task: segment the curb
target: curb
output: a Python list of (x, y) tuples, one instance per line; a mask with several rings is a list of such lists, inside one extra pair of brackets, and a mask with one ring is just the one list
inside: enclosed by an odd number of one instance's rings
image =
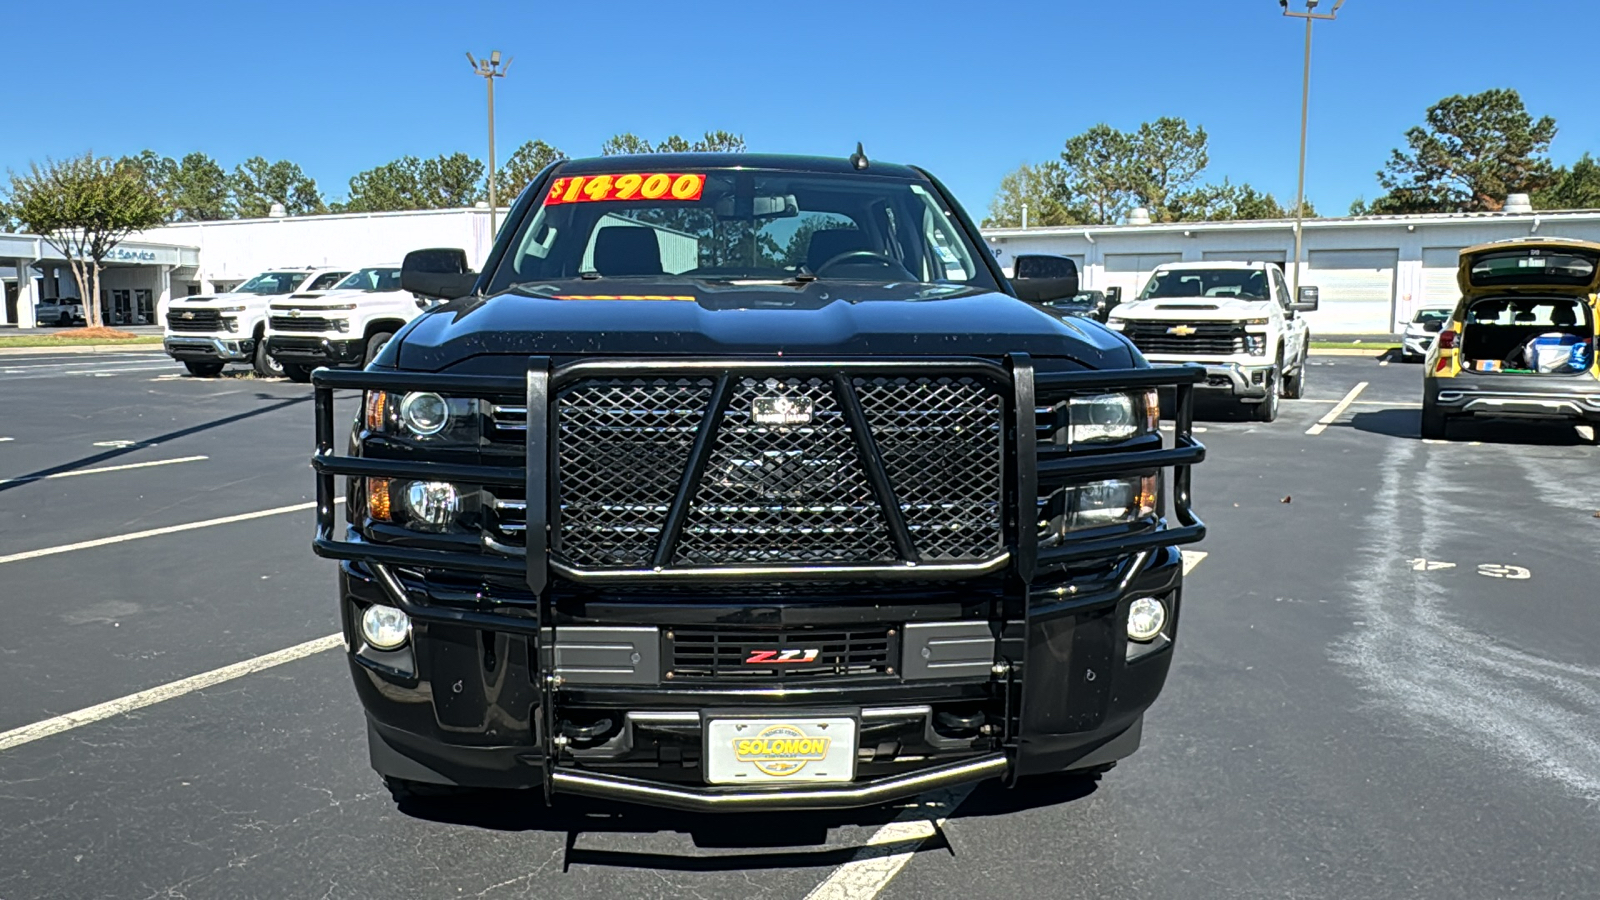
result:
[(1317, 356), (1352, 356), (1378, 359), (1386, 355), (1390, 351), (1388, 347), (1368, 349), (1340, 348), (1332, 348), (1320, 349), (1314, 347), (1308, 350), (1308, 355)]
[(0, 347), (0, 356), (56, 354), (108, 353), (129, 352), (165, 352), (161, 343), (142, 343), (140, 344), (108, 344), (70, 345), (55, 347), (46, 346), (26, 347)]

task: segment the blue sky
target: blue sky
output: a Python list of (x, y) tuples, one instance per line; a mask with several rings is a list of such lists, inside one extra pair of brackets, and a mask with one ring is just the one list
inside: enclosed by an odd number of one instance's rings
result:
[[(744, 133), (753, 150), (847, 155), (859, 139), (872, 157), (926, 165), (979, 217), (1001, 176), (1020, 163), (1055, 157), (1065, 138), (1103, 120), (1123, 129), (1166, 114), (1204, 125), (1212, 137), (1209, 178), (1248, 181), (1289, 201), (1294, 191), (1303, 31), (1270, 0), (1086, 0), (886, 3), (880, 2), (534, 2), (279, 0), (270, 4), (183, 0), (151, 6), (89, 1), (67, 7), (41, 3), (7, 4), (0, 95), (10, 101), (0, 129), (0, 171), (89, 149), (108, 156), (151, 149), (174, 157), (200, 149), (230, 168), (251, 154), (298, 161), (332, 200), (345, 195), (349, 175), (403, 154), (485, 153), (484, 89), (463, 55), (497, 48), (516, 59), (498, 86), (498, 146), (502, 156), (525, 139), (542, 138), (574, 156), (591, 154), (612, 133), (629, 130), (651, 138), (723, 128)], [(1580, 40), (1564, 52), (1538, 34), (1589, 33), (1597, 15), (1587, 0), (1348, 0), (1337, 21), (1316, 26), (1307, 194), (1321, 212), (1340, 214), (1356, 196), (1378, 194), (1374, 173), (1429, 104), (1446, 95), (1509, 85), (1521, 91), (1532, 112), (1556, 116), (1561, 128), (1551, 154), (1562, 163), (1599, 146), (1600, 106), (1591, 101), (1592, 66)], [(1513, 11), (1539, 27), (1508, 27)]]

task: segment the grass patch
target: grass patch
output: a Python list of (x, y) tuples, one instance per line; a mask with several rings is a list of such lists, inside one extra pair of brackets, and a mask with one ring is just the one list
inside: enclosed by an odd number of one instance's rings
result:
[(1377, 341), (1373, 342), (1353, 341), (1342, 342), (1338, 341), (1319, 341), (1313, 340), (1310, 344), (1310, 349), (1347, 349), (1370, 350), (1376, 355), (1399, 349), (1401, 344), (1390, 342)]
[[(48, 348), (66, 346), (108, 345), (112, 346), (133, 345), (161, 345), (163, 338), (159, 335), (135, 335), (122, 332), (127, 337), (111, 337), (102, 335), (77, 333), (88, 330), (87, 328), (56, 334), (34, 335), (0, 335), (0, 348)], [(111, 329), (98, 329), (106, 332)]]

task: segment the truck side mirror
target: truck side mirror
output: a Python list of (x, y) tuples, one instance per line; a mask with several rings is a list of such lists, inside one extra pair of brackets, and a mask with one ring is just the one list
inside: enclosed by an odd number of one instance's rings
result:
[(1122, 300), (1122, 290), (1120, 286), (1108, 286), (1105, 291), (1107, 299), (1107, 308), (1109, 309), (1119, 304)]
[(401, 289), (423, 297), (445, 300), (451, 300), (471, 294), (478, 276), (468, 268), (465, 250), (436, 248), (412, 251), (403, 258), (401, 273)]
[(1314, 286), (1301, 286), (1299, 290), (1299, 295), (1296, 301), (1291, 304), (1291, 309), (1295, 311), (1314, 311), (1318, 309), (1319, 301), (1319, 289)]
[(1060, 256), (1037, 254), (1019, 255), (1014, 258), (1012, 284), (1018, 298), (1029, 302), (1040, 303), (1073, 297), (1078, 293), (1079, 281), (1077, 266), (1072, 259)]

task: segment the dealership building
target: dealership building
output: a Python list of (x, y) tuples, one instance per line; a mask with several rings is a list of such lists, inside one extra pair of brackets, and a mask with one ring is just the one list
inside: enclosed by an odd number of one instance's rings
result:
[[(173, 224), (138, 233), (119, 245), (107, 261), (102, 298), (113, 324), (161, 323), (172, 297), (229, 289), (263, 270), (295, 266), (359, 266), (398, 262), (410, 249), (459, 246), (475, 268), (486, 258), (492, 240), (487, 208), (272, 218)], [(1456, 252), (1476, 243), (1529, 236), (1558, 236), (1600, 240), (1600, 211), (1526, 212), (1323, 218), (1305, 220), (1300, 284), (1319, 287), (1321, 309), (1307, 316), (1315, 333), (1396, 333), (1418, 307), (1454, 304)], [(1156, 265), (1174, 261), (1259, 260), (1280, 263), (1293, 276), (1294, 222), (1285, 220), (1151, 224), (1137, 219), (1117, 225), (985, 229), (985, 238), (1004, 269), (1017, 254), (1046, 253), (1068, 256), (1079, 264), (1084, 289), (1120, 288), (1124, 298), (1134, 297)], [(77, 296), (69, 268), (59, 251), (37, 236), (0, 234), (0, 280), (5, 284), (4, 323), (34, 326), (33, 305), (43, 299)]]

